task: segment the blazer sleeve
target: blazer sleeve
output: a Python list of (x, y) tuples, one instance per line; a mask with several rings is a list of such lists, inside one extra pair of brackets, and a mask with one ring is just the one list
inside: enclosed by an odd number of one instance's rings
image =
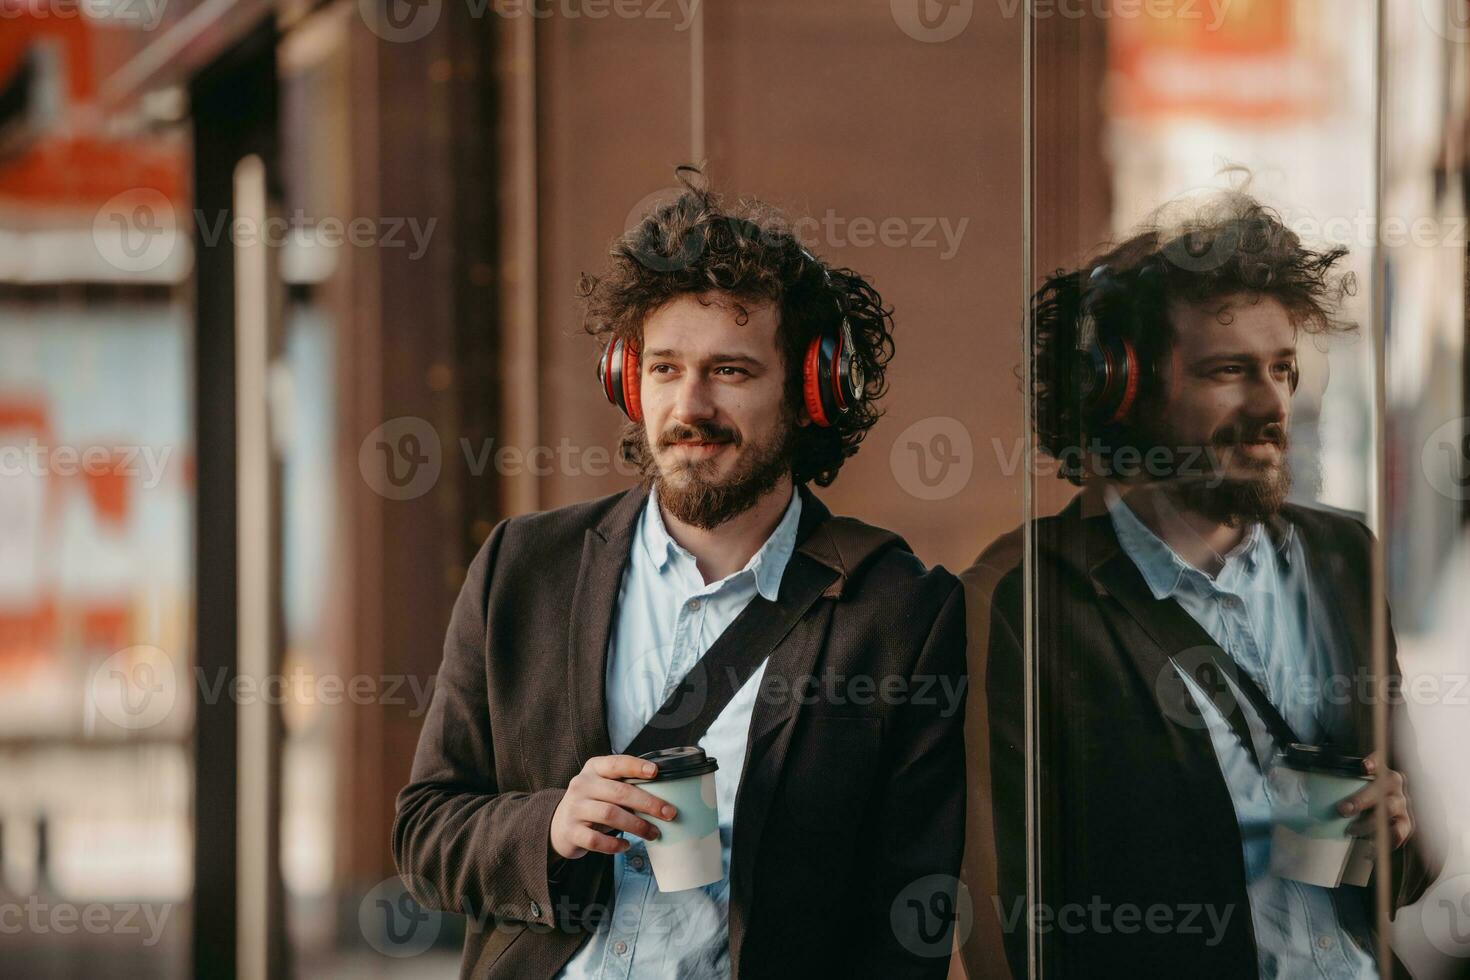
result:
[[(921, 936), (919, 943), (907, 936), (902, 906), (917, 901), (923, 914), (954, 909), (963, 848), (966, 790), (964, 757), (965, 631), (963, 588), (952, 578), (952, 587), (923, 644), (907, 689), (915, 695), (897, 710), (891, 750), (885, 761), (885, 778), (880, 789), (871, 852), (874, 861), (870, 905), (861, 941), (868, 945), (853, 958), (863, 976), (944, 979), (950, 967), (949, 943), (938, 953)], [(917, 695), (922, 689), (935, 692), (926, 698)]]
[(396, 866), (407, 890), (423, 907), (468, 915), (479, 928), (503, 920), (537, 923), (570, 929), (572, 911), (591, 907), (601, 876), (562, 872), (552, 881), (549, 833), (552, 816), (566, 790), (508, 791), (498, 786), (488, 703), (486, 657), (497, 655), (487, 647), (489, 593), (506, 527), (504, 521), (496, 527), (471, 564), (453, 610), (444, 645), (443, 658), (416, 751), (409, 782), (398, 794), (391, 840)]

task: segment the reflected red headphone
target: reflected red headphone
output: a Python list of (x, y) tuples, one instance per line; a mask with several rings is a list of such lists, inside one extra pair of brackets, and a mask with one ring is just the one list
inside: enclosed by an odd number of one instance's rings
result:
[[(811, 419), (818, 426), (829, 427), (864, 399), (865, 377), (860, 360), (856, 355), (851, 327), (839, 300), (840, 324), (834, 329), (821, 331), (809, 344), (802, 362), (802, 388), (804, 404)], [(640, 373), (639, 352), (636, 344), (617, 337), (608, 346), (598, 363), (598, 378), (606, 398), (636, 424), (643, 420), (640, 393)], [(831, 284), (831, 274), (822, 266), (827, 285)], [(818, 261), (803, 248), (803, 254), (810, 262)]]
[[(1143, 365), (1133, 342), (1116, 330), (1102, 331), (1098, 329), (1097, 306), (1109, 298), (1132, 288), (1123, 282), (1104, 264), (1092, 269), (1084, 294), (1076, 341), (1076, 379), (1078, 398), (1084, 416), (1092, 426), (1117, 424), (1126, 421), (1137, 400), (1143, 372), (1156, 370), (1153, 365)], [(1289, 379), (1289, 391), (1294, 394), (1300, 382), (1299, 368), (1294, 364)], [(1162, 274), (1155, 266), (1147, 265), (1138, 275), (1142, 281)], [(1128, 316), (1137, 317), (1137, 307), (1128, 301)]]

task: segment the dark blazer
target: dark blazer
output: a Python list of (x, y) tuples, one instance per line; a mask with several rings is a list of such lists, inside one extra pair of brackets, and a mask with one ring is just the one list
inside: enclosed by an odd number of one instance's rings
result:
[[(1054, 924), (1040, 935), (1047, 977), (1174, 976), (1238, 978), (1258, 975), (1239, 828), (1208, 732), (1190, 713), (1167, 653), (1216, 644), (1171, 597), (1156, 601), (1134, 563), (1120, 547), (1100, 495), (1088, 490), (1057, 515), (1034, 521), (1036, 670), (1038, 686), (1037, 853), (1041, 869), (1039, 902), (1054, 911), (1070, 904), (1168, 906), (1180, 926), (1190, 905), (1201, 909), (1190, 931), (1059, 929)], [(1026, 788), (1023, 695), (1023, 584), (1018, 531), (994, 544), (965, 575), (970, 618), (986, 624), (983, 637), (971, 630), (971, 670), (984, 670), (989, 818), (993, 833), (987, 860), (969, 859), (966, 882), (1000, 898), (990, 915), (1023, 907), (1026, 894)], [(1370, 532), (1358, 521), (1338, 513), (1288, 504), (1274, 520), (1273, 535), (1293, 526), (1301, 538), (1312, 583), (1328, 598), (1355, 670), (1368, 674), (1371, 665)], [(1415, 900), (1427, 883), (1412, 843), (1394, 854), (1391, 871), (1395, 907)], [(1025, 919), (1000, 930), (1013, 976), (1025, 976)], [(1355, 747), (1361, 755), (1372, 751), (1371, 703), (1355, 696), (1352, 707)], [(1372, 921), (1371, 884), (1367, 889), (1339, 888), (1335, 901), (1365, 901)], [(1223, 931), (1211, 926), (1204, 910), (1212, 906), (1219, 917), (1232, 910)], [(972, 976), (1005, 975), (993, 969)]]
[[(950, 957), (901, 943), (889, 916), (903, 889), (928, 875), (958, 875), (963, 837), (963, 594), (956, 578), (940, 568), (927, 571), (898, 536), (831, 513), (805, 487), (796, 548), (783, 578), (778, 607), (787, 596), (796, 563), (812, 563), (831, 583), (788, 632), (774, 620), (761, 641), (772, 647), (761, 694), (757, 699), (733, 825), (729, 941), (733, 974), (745, 977), (843, 975), (944, 977)], [(604, 678), (616, 600), (645, 491), (639, 490), (500, 523), (477, 554), (452, 614), (442, 663), (407, 786), (399, 794), (392, 841), (397, 868), (411, 894), (425, 907), (470, 914), (462, 976), (533, 978), (553, 976), (582, 945), (611, 896), (609, 855), (589, 854), (548, 879), (549, 825), (566, 786), (590, 756), (612, 754), (606, 727)], [(954, 707), (935, 697), (886, 698), (830, 685), (856, 678), (944, 678), (961, 692)]]

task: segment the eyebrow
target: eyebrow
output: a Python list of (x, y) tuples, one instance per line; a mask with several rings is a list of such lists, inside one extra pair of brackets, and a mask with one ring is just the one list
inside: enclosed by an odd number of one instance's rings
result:
[(1264, 359), (1269, 360), (1294, 357), (1297, 355), (1297, 350), (1294, 346), (1280, 349), (1272, 354), (1262, 357), (1254, 352), (1244, 351), (1216, 353), (1199, 358), (1192, 362), (1191, 366), (1195, 367), (1217, 361), (1246, 361), (1250, 362)]
[[(764, 362), (757, 358), (746, 354), (730, 353), (715, 353), (704, 359), (703, 363), (719, 365), (719, 364), (744, 363), (764, 367)], [(666, 357), (676, 358), (681, 356), (678, 351), (667, 348), (659, 348), (646, 351), (644, 356), (653, 358)]]

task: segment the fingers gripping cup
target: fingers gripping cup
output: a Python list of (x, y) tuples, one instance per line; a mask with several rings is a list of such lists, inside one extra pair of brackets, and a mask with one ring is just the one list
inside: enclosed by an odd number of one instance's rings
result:
[(1339, 815), (1337, 805), (1373, 781), (1364, 771), (1362, 757), (1338, 754), (1321, 747), (1294, 743), (1287, 748), (1269, 776), (1274, 799), (1271, 874), (1324, 887), (1365, 883), (1367, 871), (1371, 869), (1370, 847), (1357, 846), (1348, 829), (1354, 817)]
[(715, 773), (718, 762), (695, 745), (647, 752), (638, 757), (653, 762), (659, 769), (650, 779), (629, 778), (624, 781), (634, 784), (649, 784), (646, 790), (676, 807), (673, 821), (643, 815), (659, 828), (659, 838), (646, 844), (658, 888), (664, 892), (682, 891), (720, 881), (724, 876), (716, 799)]

